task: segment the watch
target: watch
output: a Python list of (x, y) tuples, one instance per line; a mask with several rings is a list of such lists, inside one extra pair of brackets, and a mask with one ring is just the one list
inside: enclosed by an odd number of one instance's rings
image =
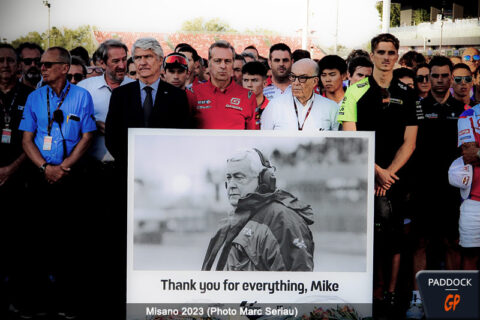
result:
[(46, 162), (40, 166), (39, 169), (41, 173), (45, 173), (46, 169), (46, 167), (50, 164)]

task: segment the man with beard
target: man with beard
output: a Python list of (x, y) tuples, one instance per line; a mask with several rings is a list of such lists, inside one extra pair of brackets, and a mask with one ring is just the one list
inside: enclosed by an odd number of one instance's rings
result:
[(269, 66), (272, 71), (272, 75), (271, 82), (268, 86), (264, 88), (263, 92), (266, 97), (270, 101), (276, 97), (282, 95), (282, 94), (291, 92), (291, 82), (289, 76), (291, 71), (292, 63), (291, 54), (291, 50), (286, 44), (282, 43), (277, 43), (270, 48), (270, 52), (268, 62)]
[(22, 76), (20, 81), (24, 84), (36, 90), (37, 85), (41, 79), (40, 66), (40, 58), (44, 51), (40, 46), (34, 43), (26, 42), (21, 44), (17, 49), (17, 54), (20, 59), (20, 67), (22, 72)]

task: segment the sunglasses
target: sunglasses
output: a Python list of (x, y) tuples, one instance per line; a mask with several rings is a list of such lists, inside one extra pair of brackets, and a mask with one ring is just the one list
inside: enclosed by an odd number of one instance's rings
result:
[(471, 61), (472, 57), (474, 61), (476, 61), (480, 60), (480, 55), (466, 55), (462, 57), (464, 58), (463, 59), (466, 61)]
[(40, 65), (40, 58), (23, 58), (21, 61), (26, 65), (28, 66), (32, 64), (33, 63), (38, 66)]
[(318, 77), (316, 76), (307, 76), (303, 75), (297, 76), (293, 74), (290, 74), (289, 77), (289, 79), (292, 83), (295, 82), (296, 79), (298, 79), (299, 83), (304, 83), (309, 79)]
[(416, 81), (420, 83), (423, 82), (428, 82), (429, 78), (429, 76), (427, 75), (417, 75), (416, 77)]
[(74, 73), (76, 74), (67, 74), (67, 79), (68, 81), (72, 81), (72, 77), (76, 82), (79, 82), (84, 79), (84, 78), (83, 74), (79, 73)]
[(89, 74), (93, 73), (93, 72), (102, 74), (103, 73), (103, 69), (100, 67), (91, 66), (87, 67), (87, 74)]
[(178, 55), (169, 55), (171, 56), (167, 56), (164, 61), (164, 70), (167, 64), (179, 64), (186, 67), (188, 64), (187, 60), (185, 58)]
[(136, 75), (136, 71), (130, 71), (127, 73), (131, 76), (135, 76)]
[(0, 57), (0, 63), (4, 63), (5, 61), (9, 64), (15, 63), (15, 59), (11, 57)]
[(472, 76), (455, 76), (453, 79), (456, 84), (460, 84), (462, 81), (463, 79), (465, 83), (471, 83), (472, 81)]
[(63, 62), (41, 62), (39, 63), (40, 67), (44, 67), (43, 66), (48, 69), (52, 67), (55, 64), (67, 64)]

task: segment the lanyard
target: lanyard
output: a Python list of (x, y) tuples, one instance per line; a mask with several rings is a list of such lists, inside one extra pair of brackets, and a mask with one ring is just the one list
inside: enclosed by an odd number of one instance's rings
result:
[(10, 114), (12, 109), (15, 104), (17, 98), (18, 92), (17, 87), (15, 87), (14, 95), (11, 102), (9, 107), (2, 103), (3, 107), (4, 115), (4, 122), (5, 128), (9, 128), (10, 123), (11, 119), (11, 115)]
[[(48, 136), (50, 136), (53, 123), (53, 119), (51, 119), (50, 112), (50, 104), (49, 93), (49, 89), (47, 86), (47, 105), (48, 123)], [(58, 105), (56, 110), (60, 109), (60, 108), (64, 101), (68, 93), (70, 88), (70, 84), (69, 84), (65, 93), (63, 96), (63, 97)]]
[(300, 126), (298, 111), (297, 106), (295, 100), (295, 98), (293, 98), (293, 99), (297, 121), (298, 130), (301, 131), (302, 131), (306, 121), (310, 113), (313, 106), (313, 100), (310, 106), (304, 119), (304, 121), (302, 125)]

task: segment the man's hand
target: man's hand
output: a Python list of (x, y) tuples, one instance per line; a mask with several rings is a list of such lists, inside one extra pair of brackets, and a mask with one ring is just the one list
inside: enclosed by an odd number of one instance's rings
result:
[(375, 184), (375, 196), (386, 196), (387, 189), (385, 189), (377, 184)]
[(382, 188), (386, 190), (390, 189), (390, 187), (394, 184), (396, 180), (399, 180), (399, 177), (397, 175), (386, 169), (384, 169), (376, 165), (375, 168), (375, 175), (376, 183)]
[(463, 159), (465, 164), (480, 165), (480, 160), (477, 155), (477, 153), (480, 149), (475, 142), (469, 142), (461, 144), (461, 147)]
[(105, 135), (105, 122), (100, 121), (96, 121), (97, 131), (101, 133), (101, 135)]
[(49, 165), (46, 167), (45, 174), (45, 179), (46, 179), (48, 183), (53, 184), (58, 182), (64, 177), (68, 175), (70, 171), (70, 168), (66, 168), (60, 165)]
[(13, 173), (14, 172), (10, 166), (6, 166), (4, 167), (0, 167), (0, 186), (4, 185), (7, 181), (9, 178)]

